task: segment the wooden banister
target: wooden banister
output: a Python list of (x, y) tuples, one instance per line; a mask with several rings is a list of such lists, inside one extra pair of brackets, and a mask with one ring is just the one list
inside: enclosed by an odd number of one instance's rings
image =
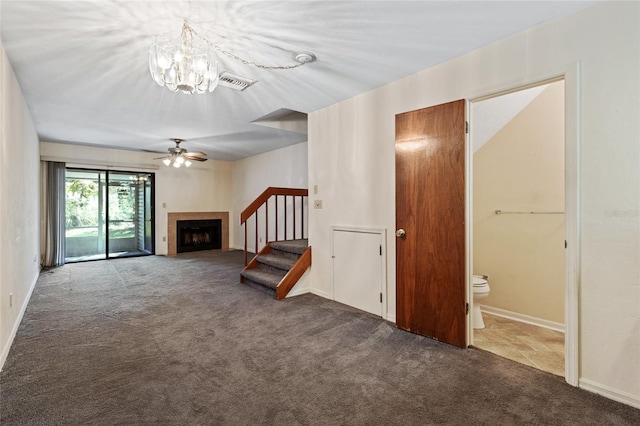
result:
[[(298, 239), (296, 220), (296, 198), (301, 197), (300, 208), (301, 221), (299, 238), (305, 238), (304, 233), (304, 197), (308, 197), (308, 189), (296, 188), (269, 187), (243, 210), (240, 216), (240, 224), (244, 226), (244, 235), (245, 267), (248, 263), (247, 238), (247, 222), (251, 217), (255, 217), (255, 253), (261, 251), (258, 245), (259, 235), (258, 212), (264, 205), (265, 243), (269, 243), (269, 201), (271, 197), (275, 196), (275, 240), (281, 239), (278, 232), (278, 223), (279, 219), (278, 200), (279, 195), (285, 197), (283, 218), (284, 226), (283, 230), (284, 234), (284, 240), (288, 240), (288, 229), (287, 222), (288, 210), (291, 210), (293, 221), (293, 235), (291, 239)], [(293, 205), (291, 209), (287, 209), (287, 197), (293, 197)]]
[(308, 189), (291, 188), (269, 187), (261, 194), (246, 208), (242, 211), (240, 219), (240, 224), (244, 224), (270, 197), (274, 195), (295, 196), (308, 196)]

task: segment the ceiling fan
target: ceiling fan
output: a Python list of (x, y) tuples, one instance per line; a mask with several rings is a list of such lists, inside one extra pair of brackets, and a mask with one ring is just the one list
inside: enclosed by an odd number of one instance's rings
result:
[(175, 147), (168, 148), (169, 155), (163, 157), (155, 158), (156, 160), (161, 158), (166, 166), (172, 165), (177, 168), (181, 167), (183, 165), (187, 167), (191, 166), (193, 160), (201, 162), (207, 161), (206, 154), (203, 152), (189, 152), (185, 149), (180, 147), (180, 143), (184, 141), (181, 139), (172, 139), (176, 145)]

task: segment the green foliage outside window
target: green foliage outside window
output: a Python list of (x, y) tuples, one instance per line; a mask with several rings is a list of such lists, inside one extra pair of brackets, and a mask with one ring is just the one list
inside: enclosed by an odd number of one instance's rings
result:
[[(66, 183), (66, 237), (98, 237), (99, 218), (101, 214), (103, 220), (105, 219), (104, 211), (99, 211), (107, 206), (100, 206), (98, 182), (91, 179), (67, 178)], [(135, 216), (136, 190), (135, 186), (125, 183), (109, 186), (109, 222), (110, 238), (132, 238), (136, 235), (133, 221)]]

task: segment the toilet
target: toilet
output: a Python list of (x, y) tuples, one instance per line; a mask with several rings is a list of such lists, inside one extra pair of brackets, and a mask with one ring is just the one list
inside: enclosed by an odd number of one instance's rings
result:
[(473, 329), (484, 329), (485, 327), (480, 306), (480, 301), (484, 299), (489, 295), (490, 289), (487, 280), (489, 276), (473, 275)]

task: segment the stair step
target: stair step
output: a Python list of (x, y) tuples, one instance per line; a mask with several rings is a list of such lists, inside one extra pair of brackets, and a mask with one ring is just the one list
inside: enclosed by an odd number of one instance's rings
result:
[(303, 239), (299, 240), (291, 240), (270, 242), (271, 253), (258, 255), (254, 268), (241, 271), (244, 283), (250, 286), (260, 288), (276, 296), (276, 290), (279, 283), (291, 269), (308, 247), (308, 239)]
[(262, 264), (267, 265), (270, 267), (279, 269), (287, 271), (291, 269), (295, 263), (296, 259), (280, 256), (276, 253), (277, 254), (265, 254), (258, 256), (257, 261)]
[(293, 240), (279, 241), (271, 242), (270, 245), (271, 249), (294, 254), (302, 255), (308, 247), (308, 239), (301, 239), (297, 240)]
[(250, 269), (242, 271), (241, 275), (246, 278), (253, 282), (275, 290), (277, 286), (282, 279), (288, 271), (277, 272), (271, 269), (265, 269), (257, 267), (259, 268)]
[(277, 294), (275, 289), (270, 288), (255, 282), (246, 277), (244, 279), (244, 285), (246, 285), (256, 290), (263, 292), (267, 294), (273, 298), (276, 298)]

